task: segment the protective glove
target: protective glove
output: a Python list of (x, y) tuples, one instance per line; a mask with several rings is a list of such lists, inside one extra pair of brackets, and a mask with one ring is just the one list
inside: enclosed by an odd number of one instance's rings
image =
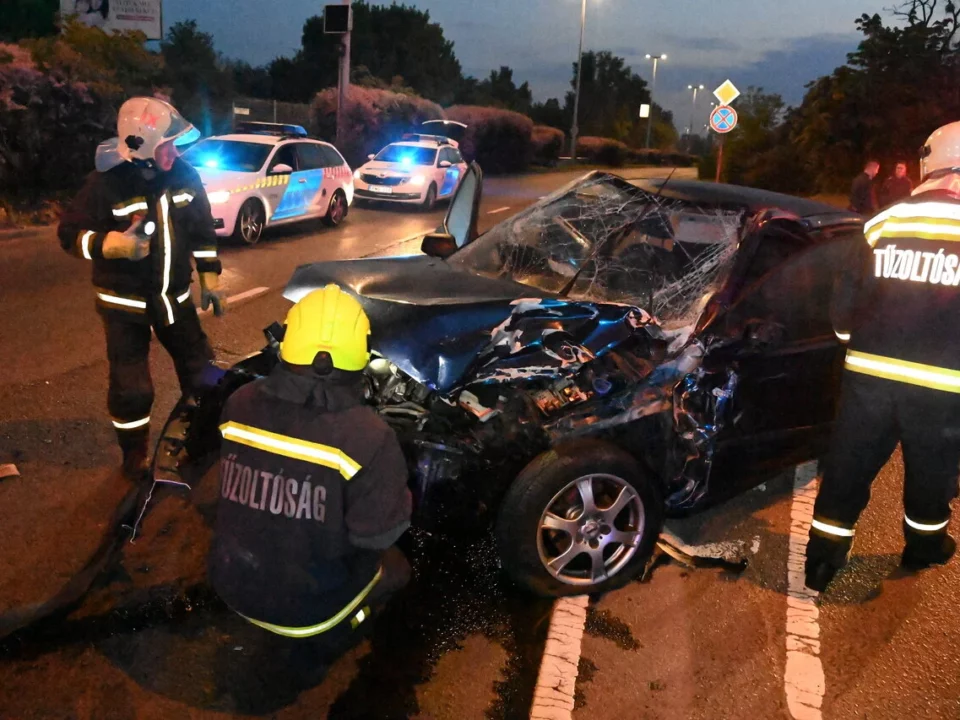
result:
[(205, 272), (199, 274), (201, 290), (201, 308), (206, 311), (212, 304), (214, 315), (220, 317), (224, 315), (226, 304), (222, 294), (218, 291), (219, 283), (219, 274), (212, 272)]
[(105, 259), (126, 259), (135, 261), (145, 259), (150, 253), (150, 247), (151, 237), (155, 231), (155, 226), (153, 222), (141, 223), (139, 219), (135, 219), (128, 230), (124, 232), (112, 231), (108, 232), (102, 244), (102, 254)]

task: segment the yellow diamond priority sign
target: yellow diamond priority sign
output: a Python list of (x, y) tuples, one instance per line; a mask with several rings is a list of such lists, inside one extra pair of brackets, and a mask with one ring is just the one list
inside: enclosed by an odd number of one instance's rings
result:
[(727, 106), (731, 104), (735, 99), (739, 97), (741, 93), (733, 83), (728, 79), (714, 91), (714, 96), (717, 98), (721, 105)]

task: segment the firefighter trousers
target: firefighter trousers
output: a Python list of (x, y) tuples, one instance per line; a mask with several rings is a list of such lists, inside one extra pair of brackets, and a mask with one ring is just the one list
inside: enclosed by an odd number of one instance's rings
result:
[(856, 522), (868, 502), (873, 481), (900, 443), (905, 467), (903, 528), (907, 545), (934, 547), (944, 538), (950, 518), (950, 503), (958, 494), (958, 468), (960, 464), (960, 395), (845, 371), (839, 411), (828, 455), (822, 467), (822, 479), (816, 503), (807, 552), (808, 566), (821, 562), (841, 568), (851, 550)]
[(143, 317), (116, 312), (103, 315), (109, 369), (108, 408), (116, 429), (119, 443), (125, 454), (133, 450), (144, 452), (149, 434), (150, 412), (154, 398), (154, 390), (149, 367), (149, 356), (152, 328), (160, 342), (172, 358), (183, 394), (190, 394), (214, 356), (192, 302), (188, 300), (175, 306), (175, 322), (170, 324), (144, 322)]

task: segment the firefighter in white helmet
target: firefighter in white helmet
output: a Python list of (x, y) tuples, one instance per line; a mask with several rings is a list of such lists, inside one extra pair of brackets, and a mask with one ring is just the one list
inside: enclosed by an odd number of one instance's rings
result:
[(871, 482), (900, 443), (905, 467), (902, 565), (912, 571), (947, 562), (956, 552), (956, 543), (948, 533), (952, 500), (957, 497), (960, 460), (960, 335), (957, 331), (960, 303), (960, 121), (942, 127), (931, 136), (921, 151), (921, 185), (906, 199), (880, 213), (865, 224), (865, 242), (858, 245), (856, 259), (845, 268), (836, 297), (837, 336), (847, 344), (843, 390), (831, 448), (825, 462), (807, 549), (806, 585), (821, 592), (848, 559), (854, 539), (856, 522), (869, 499)]
[(105, 329), (109, 370), (108, 407), (123, 455), (123, 472), (131, 479), (142, 479), (147, 463), (147, 446), (153, 391), (148, 362), (152, 330), (173, 359), (183, 392), (190, 393), (214, 356), (200, 324), (190, 294), (192, 257), (200, 278), (202, 307), (212, 304), (217, 315), (223, 313), (217, 289), (221, 270), (211, 209), (197, 172), (179, 157), (179, 148), (196, 140), (200, 133), (168, 103), (153, 97), (135, 97), (123, 103), (118, 115), (118, 137), (98, 147), (95, 171), (89, 175), (77, 197), (60, 219), (59, 238), (64, 251), (91, 263), (95, 299)]

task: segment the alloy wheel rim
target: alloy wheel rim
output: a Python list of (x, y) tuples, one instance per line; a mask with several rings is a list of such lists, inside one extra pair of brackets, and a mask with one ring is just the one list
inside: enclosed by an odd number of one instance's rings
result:
[(241, 218), (241, 232), (244, 238), (248, 242), (252, 242), (258, 240), (262, 229), (262, 225), (259, 221), (259, 213), (253, 208), (248, 208), (243, 214)]
[(634, 488), (620, 477), (608, 474), (590, 474), (578, 478), (569, 483), (550, 500), (541, 516), (537, 531), (537, 547), (541, 565), (556, 579), (566, 584), (585, 586), (597, 585), (619, 573), (636, 554), (645, 527), (645, 512), (643, 502)]

